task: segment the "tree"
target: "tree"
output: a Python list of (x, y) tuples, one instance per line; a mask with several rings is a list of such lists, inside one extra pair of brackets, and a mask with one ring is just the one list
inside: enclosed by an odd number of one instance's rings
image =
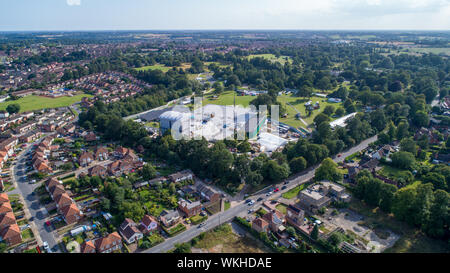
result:
[(145, 180), (149, 180), (155, 177), (156, 177), (156, 170), (149, 162), (142, 167), (142, 171), (141, 171), (143, 179)]
[(293, 173), (297, 173), (303, 171), (307, 166), (307, 162), (305, 158), (301, 156), (300, 157), (296, 157), (292, 159), (289, 163), (290, 168)]
[(413, 154), (409, 152), (401, 151), (396, 153), (395, 153), (391, 156), (392, 162), (393, 165), (399, 168), (403, 169), (407, 169), (407, 170), (412, 168), (414, 163), (415, 163), (415, 158)]
[(344, 115), (345, 114), (345, 110), (341, 107), (340, 107), (336, 109), (335, 114), (336, 116), (340, 117)]
[(324, 114), (328, 116), (331, 116), (335, 111), (335, 107), (331, 105), (327, 105), (323, 111)]
[(317, 240), (318, 239), (319, 231), (318, 225), (314, 225), (314, 227), (312, 231), (311, 232), (311, 238), (315, 240)]
[(414, 115), (413, 120), (414, 124), (418, 127), (428, 127), (429, 123), (429, 119), (428, 114), (424, 111), (417, 111)]
[(288, 177), (290, 172), (289, 166), (286, 164), (279, 165), (275, 160), (269, 160), (264, 164), (263, 169), (264, 177), (271, 181), (276, 182), (280, 181)]
[(417, 149), (415, 141), (411, 138), (406, 138), (402, 140), (401, 139), (400, 145), (401, 151), (409, 152), (416, 156), (417, 152)]
[(397, 127), (396, 134), (397, 139), (402, 139), (408, 136), (409, 135), (408, 128), (409, 130), (409, 126), (407, 122), (402, 121), (402, 122), (399, 123)]
[(14, 103), (15, 104), (11, 104), (7, 106), (6, 111), (10, 114), (18, 113), (19, 112), (21, 107), (20, 108), (20, 104)]
[(434, 193), (434, 200), (433, 204), (430, 209), (429, 221), (427, 225), (427, 234), (435, 238), (444, 238), (445, 235), (449, 233), (448, 227), (450, 223), (449, 213), (450, 197), (449, 193), (442, 190), (436, 190)]
[(447, 187), (446, 179), (442, 174), (434, 172), (429, 172), (422, 179), (424, 183), (432, 183), (435, 189), (447, 190)]
[(319, 168), (316, 169), (315, 174), (314, 180), (316, 181), (327, 180), (334, 181), (334, 182), (342, 180), (342, 173), (340, 173), (337, 167), (337, 165), (332, 159), (328, 157), (323, 160)]
[(251, 147), (250, 143), (246, 140), (237, 145), (237, 149), (242, 153), (246, 153), (251, 151)]
[(318, 126), (323, 122), (328, 122), (330, 120), (329, 116), (328, 116), (323, 113), (319, 113), (314, 119), (314, 124), (315, 122), (316, 126)]
[(191, 244), (187, 242), (179, 244), (175, 244), (175, 248), (174, 253), (191, 253)]

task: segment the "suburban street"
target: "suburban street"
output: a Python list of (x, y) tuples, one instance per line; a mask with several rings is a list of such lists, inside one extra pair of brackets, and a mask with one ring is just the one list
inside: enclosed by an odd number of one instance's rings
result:
[(16, 165), (12, 166), (11, 178), (16, 187), (16, 189), (22, 198), (24, 205), (25, 214), (29, 221), (38, 243), (40, 246), (44, 241), (48, 242), (50, 248), (54, 249), (57, 245), (52, 229), (45, 224), (48, 213), (46, 209), (40, 203), (37, 197), (34, 193), (35, 188), (40, 184), (30, 184), (27, 179), (26, 172), (26, 164), (27, 160), (26, 155), (32, 148), (34, 144), (39, 142), (39, 140), (32, 143), (20, 153), (16, 160)]
[[(255, 200), (255, 205), (250, 206), (241, 200), (234, 206), (225, 211), (213, 215), (206, 220), (203, 227), (194, 226), (187, 230), (173, 237), (166, 240), (162, 243), (142, 252), (145, 253), (161, 253), (166, 252), (174, 248), (175, 244), (187, 242), (201, 233), (214, 228), (219, 225), (232, 220), (236, 216), (247, 213), (248, 209), (259, 206), (268, 199), (278, 199), (282, 194), (299, 185), (305, 183), (314, 177), (315, 170), (320, 166), (316, 166), (287, 179), (287, 180), (279, 184), (270, 186), (252, 195), (251, 198)], [(346, 157), (354, 153), (366, 149), (369, 145), (377, 140), (377, 136), (374, 136), (363, 141), (359, 144), (333, 158), (336, 163), (343, 162)], [(269, 190), (269, 188), (280, 186), (284, 184), (284, 182), (287, 182), (285, 189), (266, 197), (266, 194)], [(260, 202), (256, 202), (256, 199), (260, 198), (264, 198)]]

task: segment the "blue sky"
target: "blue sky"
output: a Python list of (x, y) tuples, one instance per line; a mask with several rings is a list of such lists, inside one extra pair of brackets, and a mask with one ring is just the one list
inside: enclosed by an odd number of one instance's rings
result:
[(429, 30), (450, 30), (450, 0), (1, 0), (0, 31), (33, 30), (158, 30), (181, 29), (364, 29), (406, 29)]

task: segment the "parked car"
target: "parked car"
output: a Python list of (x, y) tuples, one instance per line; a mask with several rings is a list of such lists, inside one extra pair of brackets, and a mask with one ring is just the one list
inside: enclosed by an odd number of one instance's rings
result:
[(274, 192), (278, 192), (279, 190), (279, 188), (275, 188)]
[(280, 189), (283, 190), (287, 188), (288, 187), (284, 186)]
[(257, 199), (257, 202), (262, 201), (264, 199), (261, 197)]
[(251, 206), (256, 202), (254, 200), (250, 200), (250, 202), (248, 202), (248, 205)]

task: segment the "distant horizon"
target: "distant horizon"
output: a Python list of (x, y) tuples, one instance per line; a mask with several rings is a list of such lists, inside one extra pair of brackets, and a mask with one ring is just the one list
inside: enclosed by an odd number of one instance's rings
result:
[(450, 0), (243, 0), (169, 0), (165, 1), (153, 0), (16, 0), (12, 1), (0, 1), (0, 9), (4, 11), (0, 19), (0, 31), (37, 31), (105, 31), (194, 30), (316, 30), (344, 30), (363, 31), (372, 30), (437, 31), (450, 30)]
[(50, 32), (48, 33), (57, 32), (69, 33), (72, 32), (195, 32), (214, 32), (239, 31), (262, 32), (273, 32), (277, 31), (296, 32), (308, 31), (315, 32), (323, 32), (327, 31), (332, 32), (407, 32), (450, 32), (450, 29), (101, 29), (59, 30), (49, 30), (43, 29), (41, 30), (0, 30), (0, 33), (17, 33), (26, 32), (30, 33), (37, 32)]

